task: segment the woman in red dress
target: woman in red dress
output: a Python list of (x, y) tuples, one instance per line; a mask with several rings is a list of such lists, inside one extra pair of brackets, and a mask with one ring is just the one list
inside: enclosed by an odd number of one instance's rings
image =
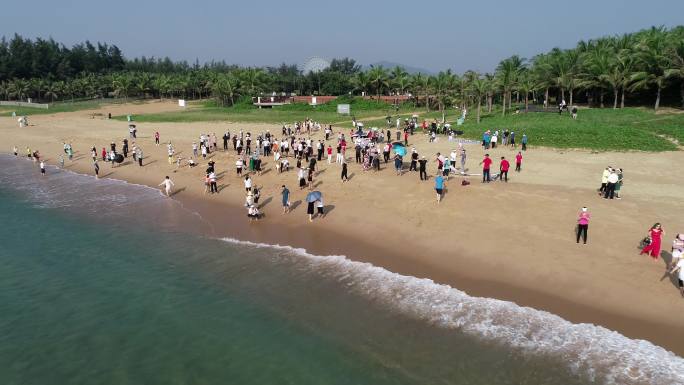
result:
[(664, 233), (664, 231), (659, 223), (655, 223), (649, 232), (649, 235), (651, 240), (650, 244), (643, 248), (640, 254), (650, 254), (653, 259), (657, 260), (660, 254), (661, 246), (661, 238)]

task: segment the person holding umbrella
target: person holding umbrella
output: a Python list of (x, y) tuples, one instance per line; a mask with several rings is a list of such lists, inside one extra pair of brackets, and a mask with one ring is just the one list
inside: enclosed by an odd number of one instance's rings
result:
[(308, 193), (306, 197), (307, 205), (307, 213), (309, 216), (309, 221), (311, 222), (313, 221), (313, 217), (315, 210), (315, 204), (318, 200), (322, 202), (322, 194), (318, 191), (313, 191), (309, 193)]

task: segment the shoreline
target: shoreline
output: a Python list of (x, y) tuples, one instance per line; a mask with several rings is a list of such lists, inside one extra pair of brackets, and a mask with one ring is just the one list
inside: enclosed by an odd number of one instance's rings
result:
[[(684, 356), (684, 351), (679, 344), (671, 340), (668, 331), (673, 325), (630, 317), (606, 311), (586, 304), (578, 303), (547, 293), (493, 280), (478, 278), (456, 271), (446, 271), (437, 266), (431, 266), (413, 257), (404, 250), (394, 247), (384, 247), (336, 230), (325, 230), (326, 234), (322, 234), (320, 228), (311, 228), (311, 237), (296, 232), (296, 226), (287, 223), (269, 222), (263, 219), (258, 223), (251, 223), (247, 226), (231, 219), (245, 217), (243, 208), (233, 204), (221, 204), (220, 214), (215, 211), (210, 202), (191, 195), (181, 195), (169, 198), (177, 201), (188, 211), (187, 216), (198, 215), (213, 228), (211, 238), (221, 240), (227, 238), (275, 246), (285, 246), (304, 249), (307, 253), (323, 256), (342, 256), (351, 260), (370, 264), (404, 276), (431, 280), (438, 284), (447, 285), (474, 297), (489, 298), (512, 302), (519, 306), (531, 308), (548, 312), (576, 324), (585, 323), (603, 327), (620, 333), (629, 338), (647, 340), (680, 356)], [(142, 180), (120, 179), (111, 175), (106, 178), (145, 186), (154, 190), (158, 189)], [(69, 171), (84, 175), (88, 175), (81, 169)], [(326, 238), (343, 239), (345, 243), (327, 240)], [(198, 235), (208, 235), (192, 232)]]
[[(634, 240), (643, 237), (643, 226), (655, 218), (669, 224), (662, 248), (666, 249), (671, 234), (684, 226), (677, 214), (682, 206), (676, 177), (654, 171), (656, 167), (682, 160), (682, 154), (596, 154), (539, 149), (525, 154), (524, 173), (515, 175), (511, 184), (480, 185), (474, 177), (469, 188), (457, 186), (458, 178), (448, 183), (446, 199), (437, 207), (431, 181), (419, 184), (417, 175), (395, 177), (388, 171), (362, 173), (354, 163), (350, 163), (351, 181), (343, 185), (337, 178), (338, 168), (323, 164), (318, 178), (330, 215), (308, 224), (301, 204), (291, 214), (281, 215), (279, 185), (294, 186), (295, 173), (277, 174), (272, 168), (271, 159), (264, 158), (267, 172), (253, 180), (263, 188), (261, 201), (266, 218), (250, 224), (240, 203), (244, 200), (242, 184), (232, 168), (233, 153), (214, 152), (219, 172), (224, 171), (218, 196), (204, 196), (201, 179), (204, 161), (193, 170), (166, 165), (164, 146), (154, 147), (147, 136), (139, 138), (145, 151), (145, 168), (134, 165), (111, 168), (102, 161), (100, 175), (153, 187), (168, 173), (180, 191), (174, 198), (185, 207), (196, 212), (213, 225), (215, 236), (302, 248), (315, 255), (343, 255), (354, 261), (368, 262), (403, 275), (429, 279), (462, 290), (473, 296), (495, 298), (553, 313), (573, 323), (591, 323), (612, 329), (630, 338), (645, 339), (684, 357), (684, 322), (678, 315), (684, 303), (668, 281), (658, 281), (663, 271), (662, 263), (655, 264), (636, 255)], [(53, 154), (61, 153), (61, 138), (73, 138), (77, 158), (65, 168), (92, 176), (88, 150), (92, 143), (104, 143), (121, 136), (122, 122), (99, 121), (65, 115), (36, 117), (36, 129), (19, 131), (0, 119), (0, 138), (11, 147), (15, 140), (22, 154), (25, 143), (36, 147), (55, 165)], [(202, 124), (143, 124), (138, 126), (144, 133), (157, 128), (164, 138), (172, 138), (180, 150), (186, 152), (195, 134), (248, 126), (252, 132), (276, 127), (272, 125), (212, 123)], [(593, 174), (586, 180), (586, 170), (605, 167), (605, 163), (623, 165), (629, 173), (628, 198), (617, 202), (596, 200)], [(571, 234), (574, 214), (583, 203), (589, 206), (597, 219), (590, 227), (590, 245), (577, 247)], [(573, 164), (558, 175), (544, 173), (544, 163)], [(417, 142), (419, 151), (428, 155), (449, 145), (443, 140), (438, 148)], [(478, 162), (477, 146), (469, 148), (471, 165)], [(293, 203), (306, 193), (291, 189)], [(508, 149), (498, 150), (493, 155), (512, 154)]]

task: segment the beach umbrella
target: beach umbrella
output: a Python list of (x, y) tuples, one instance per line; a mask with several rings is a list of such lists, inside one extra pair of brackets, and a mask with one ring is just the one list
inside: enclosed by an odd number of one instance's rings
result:
[(122, 163), (124, 160), (124, 156), (121, 154), (117, 154), (114, 159), (115, 162), (118, 163)]
[(406, 148), (403, 146), (393, 146), (393, 149), (395, 153), (402, 157), (406, 155)]
[(310, 202), (314, 202), (318, 200), (321, 200), (322, 196), (322, 193), (319, 191), (315, 191), (308, 193), (306, 197), (306, 201), (310, 203)]

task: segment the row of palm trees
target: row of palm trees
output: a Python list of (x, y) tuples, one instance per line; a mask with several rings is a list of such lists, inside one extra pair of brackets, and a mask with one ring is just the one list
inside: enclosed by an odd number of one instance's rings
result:
[(235, 99), (241, 95), (252, 95), (264, 91), (267, 85), (267, 75), (262, 69), (247, 68), (224, 73), (207, 70), (197, 70), (174, 74), (161, 74), (142, 72), (124, 72), (102, 75), (84, 73), (77, 77), (66, 81), (50, 81), (42, 79), (16, 79), (0, 82), (0, 99), (24, 101), (31, 98), (35, 101), (47, 101), (87, 99), (115, 96), (123, 98), (136, 97), (145, 98), (149, 97), (168, 98), (180, 97), (194, 99), (213, 96), (223, 105), (235, 103)]
[(682, 104), (684, 109), (684, 26), (668, 30), (661, 27), (615, 37), (607, 37), (579, 43), (576, 48), (563, 50), (557, 48), (528, 60), (513, 56), (500, 62), (493, 74), (484, 74), (468, 71), (461, 76), (445, 71), (433, 76), (425, 76), (421, 74), (409, 75), (399, 68), (389, 70), (378, 67), (356, 74), (352, 81), (356, 90), (380, 94), (385, 92), (412, 93), (425, 102), (428, 110), (433, 103), (442, 111), (446, 105), (477, 107), (477, 118), (479, 123), (483, 102), (490, 113), (495, 100), (501, 103), (501, 114), (505, 115), (511, 108), (514, 94), (517, 102), (523, 102), (526, 110), (531, 98), (536, 100), (538, 96), (547, 107), (550, 103), (550, 93), (555, 93), (557, 103), (564, 99), (570, 105), (575, 104), (578, 91), (583, 91), (589, 101), (603, 108), (605, 97), (612, 95), (612, 108), (624, 108), (626, 94), (637, 91), (654, 93), (654, 109), (660, 108), (661, 94), (665, 87), (679, 84)]
[[(501, 61), (494, 72), (482, 74), (472, 71), (459, 75), (447, 70), (434, 75), (408, 74), (401, 66), (389, 69), (378, 66), (367, 70), (330, 78), (345, 83), (335, 89), (344, 89), (356, 94), (364, 93), (378, 97), (385, 94), (412, 95), (414, 102), (428, 109), (435, 108), (442, 112), (451, 106), (476, 108), (479, 123), (483, 106), (491, 113), (495, 103), (500, 105), (503, 116), (511, 110), (513, 103), (523, 103), (526, 110), (531, 100), (543, 100), (544, 105), (549, 106), (552, 95), (557, 103), (565, 99), (569, 105), (575, 104), (579, 91), (589, 104), (604, 107), (606, 97), (612, 97), (613, 108), (624, 107), (626, 94), (638, 91), (653, 93), (655, 110), (660, 107), (661, 93), (665, 87), (679, 85), (684, 108), (684, 27), (669, 29), (655, 27), (635, 33), (580, 42), (575, 48), (562, 50), (557, 48), (527, 60), (514, 56)], [(0, 82), (0, 98), (8, 99), (48, 101), (115, 96), (121, 97), (196, 98), (214, 97), (221, 106), (235, 104), (238, 98), (255, 96), (265, 92), (280, 92), (277, 73), (262, 68), (240, 68), (221, 71), (204, 68), (175, 73), (123, 72), (98, 75), (85, 73), (68, 81), (51, 81), (43, 79), (17, 79)], [(299, 73), (302, 78), (308, 75)]]

